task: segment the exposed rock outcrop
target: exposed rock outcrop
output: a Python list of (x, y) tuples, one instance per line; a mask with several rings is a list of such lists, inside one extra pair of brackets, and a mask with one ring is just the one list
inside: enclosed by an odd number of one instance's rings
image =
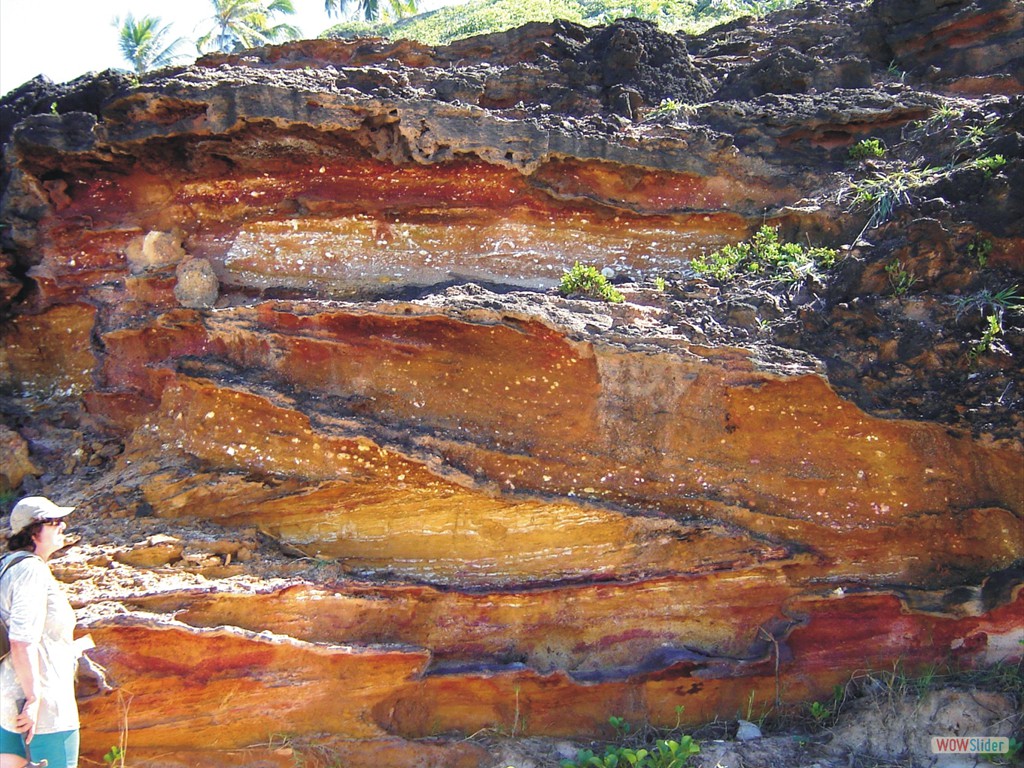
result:
[[(0, 102), (6, 136), (0, 299), (6, 485), (79, 503), (84, 540), (57, 564), (119, 695), (83, 697), (85, 753), (98, 760), (128, 718), (133, 753), (155, 765), (286, 765), (324, 749), (347, 765), (490, 766), (480, 744), (435, 736), (495, 728), (550, 737), (598, 735), (612, 714), (660, 725), (733, 717), (753, 707), (822, 697), (856, 669), (955, 662), (966, 667), (1021, 655), (1024, 545), (1019, 295), (1024, 239), (1019, 2), (876, 2), (869, 7), (813, 5), (685, 38), (632, 19), (597, 29), (546, 23), (433, 48), (406, 41), (308, 41), (204, 59), (130, 83), (109, 73), (65, 87), (31, 82)], [(839, 249), (830, 274), (722, 284), (693, 272), (691, 258), (747, 237), (768, 222), (789, 240)], [(626, 300), (618, 305), (556, 295), (560, 276), (577, 261), (609, 270)], [(849, 149), (873, 137), (884, 154), (855, 162)]]

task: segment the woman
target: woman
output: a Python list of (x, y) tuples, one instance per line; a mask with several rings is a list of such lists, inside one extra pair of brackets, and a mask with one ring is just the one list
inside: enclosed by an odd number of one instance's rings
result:
[(78, 654), (73, 641), (75, 613), (47, 565), (48, 558), (65, 546), (66, 517), (74, 508), (58, 506), (45, 497), (28, 497), (18, 502), (10, 516), (9, 552), (0, 563), (0, 568), (9, 565), (0, 578), (0, 618), (8, 628), (11, 651), (0, 665), (0, 768), (21, 768), (27, 764), (29, 755), (34, 762), (48, 761), (49, 768), (75, 768), (78, 764), (79, 724), (74, 681)]

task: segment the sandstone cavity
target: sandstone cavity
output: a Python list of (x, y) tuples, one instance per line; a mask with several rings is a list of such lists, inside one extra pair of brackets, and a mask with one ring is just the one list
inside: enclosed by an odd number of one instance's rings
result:
[[(813, 5), (685, 38), (632, 19), (592, 30), (559, 21), (431, 48), (406, 41), (307, 41), (200, 60), (132, 83), (111, 72), (63, 87), (32, 81), (0, 102), (5, 148), (1, 282), (4, 488), (45, 492), (78, 507), (83, 541), (57, 563), (116, 693), (82, 697), (84, 755), (98, 762), (128, 723), (132, 755), (152, 766), (278, 766), (329, 754), (346, 765), (490, 766), (488, 752), (463, 736), (485, 730), (579, 739), (606, 733), (609, 714), (662, 726), (730, 718), (826, 696), (858, 669), (984, 664), (1021, 655), (1024, 550), (1019, 315), (1007, 307), (1000, 336), (978, 351), (993, 295), (1022, 276), (1021, 5), (1010, 1), (876, 3)], [(726, 285), (696, 276), (690, 259), (749, 236), (767, 222), (790, 241), (837, 248), (840, 262), (827, 276)], [(925, 176), (880, 220), (850, 186), (921, 161), (947, 170)], [(559, 277), (576, 262), (612, 270), (623, 304), (558, 296)], [(885, 159), (852, 161), (849, 148), (875, 137), (889, 149)]]

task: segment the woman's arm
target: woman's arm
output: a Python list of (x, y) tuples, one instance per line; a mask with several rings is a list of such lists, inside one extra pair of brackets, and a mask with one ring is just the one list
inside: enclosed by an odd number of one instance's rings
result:
[(40, 703), (40, 694), (39, 649), (37, 644), (11, 639), (11, 648), (10, 655), (17, 679), (26, 697), (25, 702), (15, 722), (16, 730), (24, 734), (26, 744), (30, 743), (35, 731)]

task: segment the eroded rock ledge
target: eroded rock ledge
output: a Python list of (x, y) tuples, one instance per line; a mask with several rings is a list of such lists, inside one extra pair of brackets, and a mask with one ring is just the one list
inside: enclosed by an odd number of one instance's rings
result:
[[(87, 536), (57, 565), (121, 695), (83, 698), (85, 752), (97, 759), (116, 741), (128, 697), (132, 749), (155, 765), (290, 765), (295, 755), (274, 733), (331, 751), (348, 765), (489, 766), (479, 744), (433, 737), (497, 727), (550, 736), (596, 735), (611, 714), (658, 724), (728, 718), (753, 705), (821, 697), (855, 668), (984, 663), (1020, 655), (1024, 546), (1018, 316), (1007, 310), (999, 348), (970, 357), (981, 319), (954, 303), (1021, 277), (1021, 93), (1019, 4), (991, 0), (942, 6), (878, 0), (868, 8), (811, 6), (683, 39), (631, 20), (593, 31), (567, 24), (537, 25), (434, 49), (410, 43), (310, 41), (205, 60), (131, 84), (111, 73), (65, 88), (30, 82), (0, 103), (6, 147), (2, 278), (3, 490), (46, 492), (78, 505)], [(729, 287), (694, 278), (691, 257), (747, 236), (767, 220), (788, 238), (841, 248), (840, 266), (820, 282)], [(874, 227), (851, 201), (851, 145), (877, 136), (903, 160), (920, 151), (957, 167), (907, 196), (890, 221)], [(559, 276), (576, 261), (611, 269), (626, 301), (616, 305), (555, 295)], [(962, 157), (964, 135), (1005, 162), (990, 174)], [(892, 295), (892, 263), (917, 276), (910, 295)]]

